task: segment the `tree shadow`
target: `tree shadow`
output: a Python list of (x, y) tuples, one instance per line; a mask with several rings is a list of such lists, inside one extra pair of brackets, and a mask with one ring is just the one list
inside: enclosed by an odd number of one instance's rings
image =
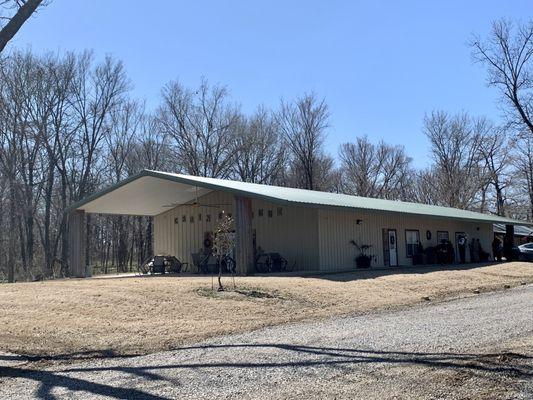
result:
[(42, 362), (55, 362), (68, 361), (68, 362), (92, 359), (90, 360), (117, 358), (131, 358), (145, 354), (140, 352), (136, 354), (132, 353), (124, 354), (118, 353), (112, 350), (92, 350), (90, 351), (86, 351), (66, 353), (43, 355), (34, 355), (28, 354), (24, 355), (14, 354), (0, 354), (0, 361), (17, 361), (29, 363)]
[[(178, 387), (181, 383), (175, 378), (169, 378), (161, 374), (201, 368), (236, 369), (282, 368), (331, 367), (344, 368), (375, 364), (418, 366), (447, 370), (466, 371), (483, 376), (490, 375), (490, 379), (494, 379), (494, 373), (498, 376), (529, 380), (533, 378), (532, 356), (518, 353), (460, 353), (444, 352), (440, 353), (422, 352), (385, 351), (329, 347), (323, 347), (283, 344), (248, 344), (218, 345), (214, 344), (184, 347), (169, 353), (168, 358), (179, 356), (180, 352), (199, 350), (206, 350), (214, 353), (221, 352), (219, 359), (229, 359), (228, 351), (241, 356), (248, 350), (250, 362), (184, 362), (137, 366), (106, 365), (93, 367), (89, 365), (85, 365), (63, 368), (55, 372), (17, 367), (0, 367), (0, 377), (29, 379), (39, 383), (37, 398), (49, 400), (54, 399), (53, 390), (60, 387), (73, 391), (81, 391), (118, 399), (166, 399), (138, 389), (112, 386), (91, 381), (91, 374), (99, 374), (111, 372), (132, 375), (143, 381), (163, 381)], [(266, 361), (254, 362), (254, 350), (274, 350), (280, 352), (294, 352), (300, 355), (288, 361)], [(72, 377), (82, 375), (88, 374), (88, 378)]]
[(355, 280), (373, 279), (385, 276), (410, 274), (415, 275), (415, 274), (419, 275), (442, 271), (463, 271), (475, 269), (497, 264), (493, 262), (487, 263), (465, 264), (450, 264), (438, 265), (440, 264), (409, 266), (399, 266), (397, 267), (361, 269), (355, 271), (335, 273), (308, 275), (306, 276), (313, 278), (341, 282), (347, 282)]

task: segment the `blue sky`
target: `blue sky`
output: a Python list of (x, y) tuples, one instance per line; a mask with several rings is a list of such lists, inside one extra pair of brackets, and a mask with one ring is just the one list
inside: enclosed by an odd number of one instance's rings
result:
[(241, 104), (244, 111), (251, 112), (260, 104), (276, 108), (281, 96), (288, 100), (311, 90), (327, 99), (331, 113), (327, 150), (336, 155), (339, 144), (366, 134), (374, 141), (384, 140), (390, 143), (404, 145), (418, 168), (428, 164), (428, 144), (421, 132), (423, 114), (437, 109), (451, 112), (468, 111), (474, 115), (484, 115), (498, 122), (500, 118), (496, 91), (486, 87), (485, 72), (479, 65), (473, 64), (467, 43), (472, 33), (488, 34), (492, 20), (504, 17), (523, 20), (532, 17), (533, 7), (531, 0), (353, 1), (183, 1), (161, 0), (156, 2), (117, 0), (55, 0), (24, 26), (10, 46), (38, 51), (55, 51), (93, 49), (98, 57), (110, 54), (122, 60), (134, 85), (133, 94), (145, 99), (152, 108), (157, 104), (161, 87), (170, 80), (178, 79), (187, 86), (196, 86), (204, 75), (210, 82), (226, 85), (235, 101)]

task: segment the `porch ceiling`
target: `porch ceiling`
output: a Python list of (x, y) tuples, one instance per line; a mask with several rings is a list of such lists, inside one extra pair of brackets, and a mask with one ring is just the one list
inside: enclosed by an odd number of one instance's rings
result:
[(83, 204), (78, 206), (75, 205), (71, 208), (91, 213), (133, 215), (154, 216), (169, 210), (178, 205), (194, 201), (195, 199), (212, 191), (209, 189), (198, 187), (194, 185), (176, 182), (151, 176), (138, 176), (133, 179), (124, 181), (119, 187), (114, 186), (111, 190), (101, 192), (84, 200)]

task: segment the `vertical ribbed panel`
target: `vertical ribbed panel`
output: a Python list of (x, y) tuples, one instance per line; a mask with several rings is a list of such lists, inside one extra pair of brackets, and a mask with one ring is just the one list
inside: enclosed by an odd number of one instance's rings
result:
[[(472, 238), (479, 238), (484, 251), (491, 252), (492, 230), (492, 224), (471, 222), (450, 219), (387, 213), (374, 213), (367, 211), (348, 211), (328, 209), (321, 209), (319, 213), (319, 231), (320, 269), (326, 271), (347, 270), (355, 267), (355, 261), (358, 251), (349, 241), (353, 240), (360, 245), (372, 245), (368, 253), (375, 256), (371, 266), (384, 266), (383, 237), (383, 229), (396, 229), (397, 233), (398, 261), (400, 265), (412, 265), (412, 261), (406, 254), (405, 230), (419, 230), (421, 243), (424, 248), (437, 245), (437, 231), (448, 231), (450, 240), (454, 243), (456, 232), (465, 232), (468, 236), (468, 241)], [(426, 231), (431, 231), (431, 239), (427, 240)], [(357, 224), (357, 220), (361, 220), (361, 224)], [(467, 253), (467, 262), (470, 257)]]
[[(263, 201), (252, 199), (252, 229), (256, 234), (256, 244), (266, 252), (278, 252), (288, 260), (289, 266), (298, 270), (318, 270), (318, 210), (314, 208), (281, 206)], [(181, 261), (192, 263), (191, 253), (202, 249), (205, 232), (212, 232), (218, 220), (218, 215), (222, 210), (235, 216), (235, 201), (233, 195), (221, 192), (212, 192), (199, 199), (199, 203), (205, 205), (213, 205), (213, 207), (199, 206), (179, 206), (155, 217), (154, 222), (154, 248), (156, 254), (167, 254), (176, 255)], [(211, 220), (207, 222), (207, 215), (211, 215)], [(190, 216), (194, 216), (194, 222), (190, 222)], [(201, 222), (198, 219), (198, 214), (202, 214)], [(263, 215), (259, 216), (259, 210), (263, 210)], [(186, 222), (182, 222), (185, 215)]]
[[(437, 231), (448, 231), (450, 240), (455, 241), (455, 232), (466, 232), (469, 238), (479, 238), (483, 249), (490, 253), (492, 237), (492, 224), (460, 221), (460, 220), (378, 212), (328, 209), (320, 209), (309, 207), (283, 206), (259, 200), (252, 199), (252, 229), (256, 235), (256, 245), (266, 252), (279, 252), (295, 270), (314, 270), (337, 271), (355, 268), (355, 257), (358, 251), (349, 241), (354, 240), (359, 244), (373, 245), (369, 253), (375, 256), (371, 266), (384, 266), (382, 229), (397, 229), (398, 265), (411, 265), (411, 258), (406, 257), (405, 229), (419, 230), (423, 248), (437, 244)], [(192, 263), (191, 253), (202, 249), (205, 232), (212, 232), (218, 220), (218, 215), (222, 210), (235, 216), (235, 202), (233, 194), (219, 192), (212, 192), (199, 199), (199, 203), (212, 206), (179, 206), (154, 218), (154, 247), (156, 254), (167, 254), (176, 255), (181, 261)], [(426, 239), (427, 229), (431, 232), (431, 240)], [(211, 220), (207, 222), (207, 215), (211, 215)], [(202, 214), (201, 222), (197, 217)], [(362, 222), (357, 224), (359, 218)]]

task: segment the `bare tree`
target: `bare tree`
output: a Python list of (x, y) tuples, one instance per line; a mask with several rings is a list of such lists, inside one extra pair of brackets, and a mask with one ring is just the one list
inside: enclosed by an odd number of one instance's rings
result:
[(145, 114), (142, 119), (139, 133), (136, 135), (132, 151), (128, 160), (128, 172), (130, 175), (138, 172), (143, 169), (159, 170), (172, 172), (175, 171), (174, 165), (176, 161), (173, 152), (171, 148), (169, 136), (159, 131), (160, 126), (157, 118), (149, 114)]
[(493, 23), (492, 31), (487, 40), (483, 41), (476, 36), (471, 44), (475, 60), (487, 66), (488, 72), (488, 84), (497, 88), (508, 106), (506, 109), (509, 122), (517, 127), (524, 126), (528, 129), (529, 134), (533, 134), (533, 72), (532, 68), (533, 46), (533, 19), (523, 25), (514, 26), (512, 22), (505, 20), (500, 20)]
[(16, 34), (29, 17), (41, 6), (43, 5), (43, 0), (2, 0), (0, 3), (0, 20), (7, 20), (7, 23), (0, 28), (0, 53), (3, 51), (7, 44)]
[(443, 112), (434, 112), (424, 118), (424, 132), (430, 143), (434, 164), (433, 168), (434, 180), (433, 185), (439, 188), (439, 204), (447, 206), (465, 209), (475, 207), (480, 188), (480, 183), (483, 179), (480, 163), (481, 159), (480, 150), (482, 135), (476, 131), (476, 125), (472, 118), (465, 113), (451, 116)]
[(297, 172), (302, 182), (297, 182), (300, 187), (312, 190), (319, 190), (318, 180), (323, 169), (330, 164), (329, 159), (324, 153), (323, 146), (328, 125), (329, 114), (328, 107), (324, 99), (320, 99), (314, 94), (307, 94), (290, 103), (282, 101), (280, 109), (277, 115), (277, 121), (280, 131), (285, 139), (291, 154), (291, 167)]
[(227, 90), (223, 87), (216, 86), (210, 87), (206, 80), (202, 80), (199, 88), (195, 91), (184, 88), (179, 82), (172, 82), (166, 85), (162, 92), (162, 104), (158, 111), (158, 118), (162, 132), (173, 138), (178, 160), (180, 161), (182, 170), (192, 175), (212, 177), (227, 177), (231, 171), (234, 155), (231, 150), (240, 114), (238, 108), (229, 102)]
[[(512, 184), (511, 178), (510, 163), (511, 157), (509, 144), (503, 128), (496, 129), (487, 120), (481, 119), (478, 122), (477, 131), (482, 135), (479, 150), (483, 160), (487, 184), (494, 190), (494, 209), (497, 215), (503, 216), (505, 213), (506, 189)], [(480, 208), (485, 212), (485, 206)]]
[(356, 195), (371, 197), (393, 199), (406, 199), (406, 187), (410, 181), (410, 177), (414, 174), (410, 165), (412, 159), (406, 155), (403, 146), (392, 146), (382, 142), (377, 145), (372, 144), (366, 136), (355, 139), (356, 143), (346, 143), (340, 146), (339, 155), (341, 164), (343, 188), (345, 192)]
[(237, 132), (233, 145), (235, 157), (234, 166), (235, 174), (238, 179), (247, 182), (267, 184), (275, 184), (279, 183), (283, 176), (287, 158), (285, 152), (284, 142), (278, 131), (276, 122), (270, 112), (261, 107), (249, 118), (242, 116), (237, 127)]
[[(517, 181), (513, 186), (515, 197), (517, 200), (522, 196), (528, 200), (524, 202), (527, 210), (527, 219), (533, 219), (533, 135), (522, 135), (521, 139), (514, 144), (516, 152), (513, 159), (513, 163), (516, 165)], [(520, 212), (520, 206), (517, 215), (523, 217), (523, 212)]]
[[(222, 284), (222, 270), (223, 262), (225, 262), (227, 257), (229, 257), (235, 246), (235, 235), (233, 226), (234, 224), (232, 217), (223, 213), (223, 216), (215, 227), (213, 245), (213, 252), (217, 259), (218, 269), (218, 291), (224, 291), (224, 288)], [(233, 284), (235, 289), (234, 271), (232, 269)]]
[[(485, 41), (476, 36), (471, 43), (474, 59), (487, 67), (488, 73), (488, 85), (498, 89), (503, 99), (503, 107), (509, 127), (514, 131), (513, 146), (516, 150), (516, 155), (511, 155), (515, 160), (516, 167), (515, 171), (527, 188), (526, 194), (528, 207), (527, 217), (532, 219), (533, 207), (533, 192), (531, 162), (531, 145), (533, 134), (533, 20), (523, 24), (516, 24), (508, 20), (494, 21), (489, 37)], [(517, 211), (516, 204), (512, 211), (517, 215), (525, 213)], [(511, 187), (515, 194), (523, 192)], [(499, 213), (504, 211), (498, 208)], [(496, 201), (502, 202), (501, 198)]]
[(414, 178), (410, 187), (411, 193), (406, 197), (411, 201), (425, 204), (438, 205), (442, 205), (442, 191), (443, 191), (438, 178), (438, 173), (435, 169), (435, 167), (432, 167), (416, 171), (415, 172)]

